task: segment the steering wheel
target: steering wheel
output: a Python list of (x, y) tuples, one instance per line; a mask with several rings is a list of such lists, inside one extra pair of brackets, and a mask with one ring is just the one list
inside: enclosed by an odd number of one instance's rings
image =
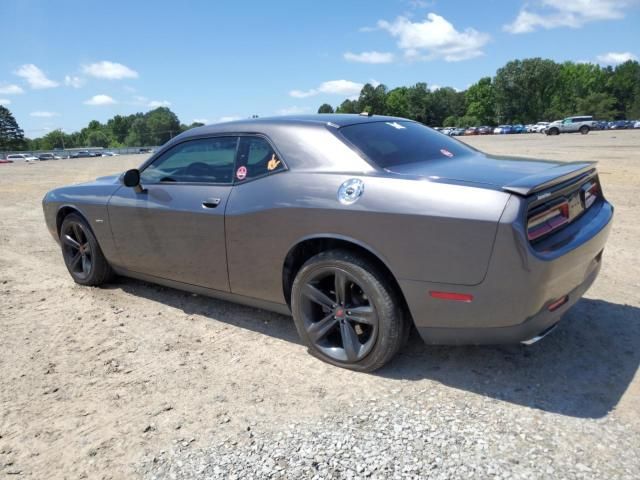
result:
[(205, 163), (201, 162), (195, 162), (186, 167), (183, 174), (195, 176), (200, 175), (206, 175), (210, 174), (210, 170), (209, 166)]

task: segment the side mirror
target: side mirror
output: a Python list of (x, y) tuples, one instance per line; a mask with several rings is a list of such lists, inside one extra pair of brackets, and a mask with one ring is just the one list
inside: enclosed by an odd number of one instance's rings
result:
[(137, 193), (142, 193), (145, 191), (140, 184), (140, 173), (138, 169), (130, 169), (124, 173), (122, 180), (123, 184), (127, 187), (134, 188)]

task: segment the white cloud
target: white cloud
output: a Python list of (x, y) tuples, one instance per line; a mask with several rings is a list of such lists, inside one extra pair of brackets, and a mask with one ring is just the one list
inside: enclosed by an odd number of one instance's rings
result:
[(44, 72), (35, 65), (33, 64), (26, 64), (21, 66), (18, 70), (13, 73), (25, 79), (32, 89), (44, 89), (58, 87), (58, 83), (47, 78)]
[(6, 99), (0, 98), (0, 105), (7, 105), (11, 104), (11, 101), (8, 99)]
[(437, 84), (433, 84), (428, 87), (430, 91), (434, 91), (438, 90), (442, 88), (442, 86)]
[(386, 31), (397, 39), (398, 47), (404, 51), (405, 57), (412, 59), (430, 60), (440, 58), (450, 62), (466, 60), (483, 55), (482, 49), (491, 37), (487, 34), (480, 32), (472, 28), (468, 28), (461, 32), (455, 29), (453, 25), (443, 17), (433, 13), (429, 13), (424, 21), (413, 22), (406, 17), (401, 16), (392, 22), (381, 20), (377, 23), (379, 28)]
[(277, 115), (295, 115), (299, 114), (308, 113), (311, 109), (308, 107), (291, 106), (291, 107), (282, 108), (277, 111)]
[(134, 70), (122, 64), (108, 61), (103, 61), (87, 65), (82, 66), (83, 73), (98, 78), (117, 80), (127, 78), (138, 78), (138, 73)]
[(297, 90), (293, 90), (289, 92), (289, 95), (295, 98), (305, 98), (317, 95), (321, 93), (328, 94), (333, 94), (347, 96), (352, 96), (359, 93), (363, 86), (363, 84), (347, 80), (332, 80), (321, 83), (319, 87), (305, 91)]
[(597, 55), (597, 61), (602, 64), (609, 65), (617, 65), (625, 62), (631, 60), (636, 60), (639, 58), (630, 52), (608, 52), (608, 53)]
[(394, 58), (393, 53), (373, 51), (366, 51), (358, 54), (350, 52), (346, 52), (343, 56), (347, 61), (363, 63), (376, 64), (380, 64), (389, 63), (393, 62)]
[(111, 105), (117, 103), (113, 98), (107, 95), (103, 94), (98, 94), (85, 101), (84, 104), (94, 106), (98, 106)]
[(43, 111), (35, 111), (30, 113), (30, 116), (34, 117), (47, 118), (56, 117), (54, 116), (59, 116), (59, 114), (55, 112)]
[(0, 85), (0, 94), (11, 95), (21, 94), (25, 92), (24, 91), (20, 86), (13, 84), (7, 84), (5, 85)]
[(81, 88), (85, 83), (85, 79), (81, 77), (77, 76), (69, 75), (65, 75), (64, 82), (65, 85), (68, 86), (75, 88)]
[(626, 8), (636, 3), (638, 0), (573, 0), (566, 2), (554, 0), (538, 0), (533, 5), (533, 9), (526, 5), (522, 8), (513, 22), (502, 27), (505, 31), (515, 34), (528, 33), (540, 29), (551, 29), (563, 27), (578, 28), (589, 22), (620, 19), (624, 17)]
[(156, 100), (152, 100), (146, 105), (150, 108), (167, 107), (171, 106), (171, 102), (164, 100), (160, 101)]

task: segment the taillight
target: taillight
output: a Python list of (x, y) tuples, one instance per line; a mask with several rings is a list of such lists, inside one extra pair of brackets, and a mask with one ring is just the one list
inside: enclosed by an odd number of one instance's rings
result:
[(533, 241), (541, 237), (551, 233), (569, 223), (569, 203), (565, 199), (540, 211), (536, 212), (529, 218), (527, 228), (527, 235), (529, 240)]
[(588, 209), (595, 201), (598, 197), (600, 193), (599, 184), (595, 182), (585, 184), (581, 189), (582, 191), (582, 198), (585, 209)]

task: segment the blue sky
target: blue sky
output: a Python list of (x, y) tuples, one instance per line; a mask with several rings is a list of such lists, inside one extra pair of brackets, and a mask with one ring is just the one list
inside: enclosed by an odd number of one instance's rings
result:
[(145, 111), (158, 105), (168, 105), (185, 124), (199, 119), (212, 123), (229, 118), (315, 112), (321, 103), (337, 104), (356, 93), (365, 82), (380, 82), (392, 87), (426, 81), (431, 87), (448, 86), (463, 89), (483, 76), (489, 76), (510, 59), (539, 56), (560, 61), (570, 60), (609, 64), (640, 56), (640, 0), (499, 0), (467, 1), (387, 0), (257, 1), (177, 1), (4, 0), (0, 1), (3, 47), (0, 51), (0, 102), (11, 110), (29, 138), (45, 134), (49, 129), (62, 128), (69, 132), (84, 127), (92, 119), (104, 121), (114, 115)]

